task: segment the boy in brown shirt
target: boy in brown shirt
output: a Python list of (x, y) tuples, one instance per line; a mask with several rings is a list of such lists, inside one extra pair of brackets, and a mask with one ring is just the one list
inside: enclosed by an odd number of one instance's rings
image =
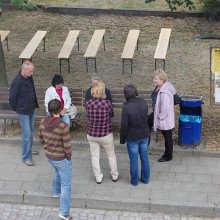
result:
[(65, 220), (71, 220), (72, 218), (70, 215), (71, 191), (72, 169), (72, 163), (71, 158), (72, 154), (72, 150), (70, 142), (70, 134), (69, 129), (66, 123), (61, 120), (59, 116), (62, 109), (60, 100), (54, 99), (48, 103), (48, 109), (51, 115), (40, 122), (39, 133), (39, 140), (44, 146), (44, 150), (45, 154), (48, 159), (49, 163), (54, 167), (55, 171), (53, 181), (53, 188), (52, 192), (54, 197), (60, 197), (60, 212), (59, 217)]

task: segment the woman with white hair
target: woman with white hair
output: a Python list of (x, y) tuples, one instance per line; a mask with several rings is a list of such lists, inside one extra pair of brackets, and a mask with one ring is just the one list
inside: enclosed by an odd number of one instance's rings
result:
[(159, 162), (164, 162), (172, 160), (173, 156), (173, 147), (172, 130), (175, 126), (174, 102), (174, 96), (177, 92), (173, 85), (168, 81), (168, 78), (166, 74), (162, 69), (159, 69), (155, 71), (153, 75), (154, 79), (153, 80), (155, 88), (151, 96), (152, 100), (152, 103), (153, 111), (148, 117), (148, 122), (150, 129), (154, 126), (154, 131), (161, 130), (165, 140), (165, 151), (163, 155), (158, 161)]

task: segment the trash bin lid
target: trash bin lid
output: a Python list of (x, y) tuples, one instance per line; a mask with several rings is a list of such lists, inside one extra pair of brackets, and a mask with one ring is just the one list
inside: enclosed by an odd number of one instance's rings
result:
[(202, 96), (187, 95), (181, 95), (180, 98), (182, 101), (189, 101), (194, 102), (201, 101), (202, 100)]

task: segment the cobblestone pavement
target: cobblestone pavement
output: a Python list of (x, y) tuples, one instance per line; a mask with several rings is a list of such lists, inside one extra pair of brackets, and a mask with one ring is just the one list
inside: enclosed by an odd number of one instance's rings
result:
[[(139, 213), (135, 212), (113, 211), (106, 210), (90, 209), (82, 209), (76, 208), (78, 209), (70, 209), (74, 220), (149, 220), (158, 220), (163, 219), (170, 220), (168, 219), (177, 220), (207, 220), (211, 219), (216, 220), (220, 218), (201, 218), (189, 216), (177, 215), (167, 215), (160, 213)], [(60, 219), (58, 216), (59, 208), (40, 206), (27, 205), (19, 204), (15, 204), (11, 205), (11, 204), (2, 203), (0, 206), (0, 219), (3, 220), (45, 220), (54, 219), (52, 220)]]

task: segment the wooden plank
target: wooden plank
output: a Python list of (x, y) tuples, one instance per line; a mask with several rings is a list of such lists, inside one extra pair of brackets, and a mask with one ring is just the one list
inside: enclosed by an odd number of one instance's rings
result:
[(78, 37), (80, 31), (78, 30), (71, 30), (68, 35), (64, 43), (58, 56), (59, 59), (67, 59), (69, 58), (75, 43)]
[(3, 42), (6, 38), (7, 36), (10, 32), (11, 31), (1, 30), (0, 32), (1, 38), (1, 42)]
[(171, 33), (171, 29), (167, 28), (162, 28), (160, 34), (158, 42), (154, 56), (154, 59), (161, 59), (165, 60), (166, 55), (169, 44), (170, 37)]
[(95, 58), (101, 42), (103, 38), (105, 31), (105, 29), (101, 30), (95, 30), (95, 31), (91, 39), (88, 47), (84, 55), (85, 58)]
[(141, 30), (130, 30), (128, 34), (126, 42), (124, 48), (121, 58), (124, 59), (132, 59), (134, 54), (135, 49), (138, 39), (140, 31)]
[(30, 59), (40, 43), (44, 38), (47, 32), (48, 31), (37, 31), (33, 37), (23, 51), (20, 55), (19, 58), (22, 59)]

